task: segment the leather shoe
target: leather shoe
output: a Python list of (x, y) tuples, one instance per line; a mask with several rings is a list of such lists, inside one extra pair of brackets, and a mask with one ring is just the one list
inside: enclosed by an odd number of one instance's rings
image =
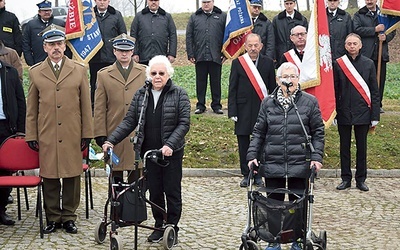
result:
[(213, 110), (214, 113), (219, 114), (223, 114), (225, 113), (221, 110), (223, 109), (217, 109)]
[(349, 181), (343, 181), (335, 188), (338, 190), (344, 190), (351, 187), (351, 182)]
[(240, 187), (248, 187), (248, 178), (249, 177), (245, 176), (244, 177), (240, 183)]
[(262, 179), (260, 178), (255, 178), (254, 180), (254, 184), (258, 187), (264, 187), (264, 183)]
[(362, 191), (369, 191), (369, 189), (367, 185), (363, 182), (357, 182), (356, 185), (357, 188)]
[(15, 223), (15, 221), (11, 219), (11, 218), (5, 211), (1, 211), (0, 214), (0, 224), (6, 225), (11, 226), (9, 225), (14, 225)]
[(12, 204), (14, 201), (13, 196), (11, 195), (9, 195), (7, 199), (7, 204)]
[(201, 114), (205, 112), (205, 110), (203, 109), (196, 109), (194, 113), (197, 114)]
[(55, 232), (57, 231), (55, 230), (62, 228), (61, 223), (57, 223), (53, 221), (49, 221), (47, 224), (47, 226), (43, 229), (43, 233), (45, 234), (49, 234)]
[(70, 220), (66, 222), (64, 222), (63, 227), (67, 233), (76, 234), (77, 232), (77, 228), (74, 222), (75, 221)]

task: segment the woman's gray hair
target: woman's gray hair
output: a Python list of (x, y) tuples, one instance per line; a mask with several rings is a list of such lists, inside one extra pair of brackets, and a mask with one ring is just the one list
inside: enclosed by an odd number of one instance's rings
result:
[(146, 69), (146, 75), (149, 79), (151, 77), (150, 73), (150, 69), (151, 69), (153, 65), (158, 64), (164, 64), (166, 68), (168, 74), (171, 79), (174, 73), (174, 69), (172, 66), (172, 65), (166, 56), (162, 55), (158, 55), (156, 56), (155, 56), (150, 60), (147, 68)]
[(284, 62), (284, 64), (283, 62), (279, 68), (278, 67), (277, 74), (278, 78), (282, 76), (281, 73), (283, 69), (294, 69), (296, 73), (296, 75), (299, 75), (299, 71), (298, 67), (294, 64), (290, 62)]

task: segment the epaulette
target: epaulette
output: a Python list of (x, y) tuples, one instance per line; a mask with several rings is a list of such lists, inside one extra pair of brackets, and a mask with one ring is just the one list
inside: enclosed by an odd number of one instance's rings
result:
[(30, 70), (42, 64), (44, 62), (42, 61), (40, 62), (39, 62), (31, 66), (29, 69)]

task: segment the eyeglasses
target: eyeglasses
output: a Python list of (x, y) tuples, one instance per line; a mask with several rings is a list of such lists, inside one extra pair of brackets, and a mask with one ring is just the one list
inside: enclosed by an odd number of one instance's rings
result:
[(157, 74), (162, 77), (167, 73), (162, 71), (160, 72), (158, 72), (154, 71), (149, 74), (153, 77), (155, 77)]
[(279, 77), (281, 81), (288, 80), (289, 80), (290, 77), (290, 80), (294, 80), (298, 78), (299, 76), (295, 74), (290, 74), (292, 75), (287, 75), (279, 76)]
[(160, 0), (150, 0), (148, 1), (154, 2), (158, 2)]
[(301, 32), (297, 33), (294, 33), (290, 35), (293, 36), (297, 36), (295, 37), (303, 36), (303, 37), (307, 35), (307, 32)]

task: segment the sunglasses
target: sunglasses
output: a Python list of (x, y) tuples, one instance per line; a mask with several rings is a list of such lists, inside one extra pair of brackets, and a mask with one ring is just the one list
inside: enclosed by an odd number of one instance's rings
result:
[(154, 72), (150, 72), (150, 75), (153, 77), (155, 77), (157, 74), (162, 77), (167, 73), (162, 71), (160, 72), (152, 71)]

